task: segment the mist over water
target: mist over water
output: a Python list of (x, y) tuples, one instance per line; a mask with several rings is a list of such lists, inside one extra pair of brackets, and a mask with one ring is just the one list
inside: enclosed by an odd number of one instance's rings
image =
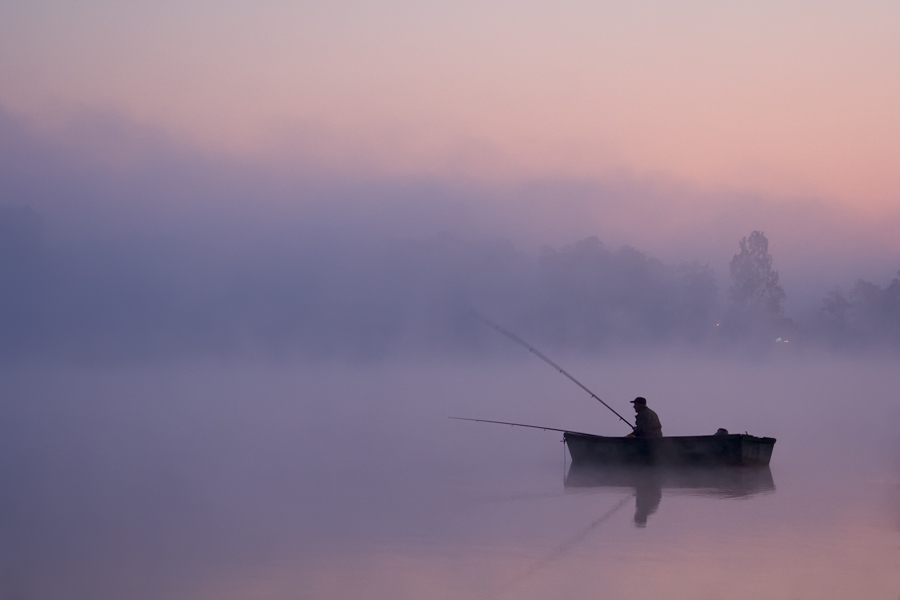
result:
[(782, 355), (754, 361), (686, 357), (682, 355), (568, 359), (565, 367), (622, 412), (638, 393), (660, 414), (666, 435), (710, 434), (720, 427), (778, 438), (771, 465), (771, 482), (736, 495), (725, 488), (663, 486), (642, 527), (636, 525), (641, 490), (621, 483), (597, 487), (565, 487), (567, 463), (558, 433), (447, 420), (448, 415), (498, 419), (612, 435), (626, 433), (615, 417), (575, 386), (526, 353), (521, 357), (483, 361), (389, 360), (366, 364), (285, 362), (186, 362), (160, 366), (4, 367), (0, 444), (3, 470), (0, 573), (4, 598), (421, 598), (564, 597), (592, 593), (621, 597), (806, 598), (891, 597), (900, 591), (900, 465), (896, 361)]
[[(538, 181), (507, 187), (435, 179), (401, 180), (292, 174), (186, 150), (106, 114), (48, 140), (0, 112), (0, 474), (0, 600), (59, 598), (529, 598), (598, 596), (620, 598), (894, 598), (900, 591), (900, 465), (897, 351), (900, 346), (900, 284), (891, 236), (853, 236), (832, 227), (843, 215), (813, 201), (788, 204), (625, 176), (596, 181)], [(450, 416), (500, 420), (615, 436), (629, 432), (613, 415), (553, 370), (472, 317), (473, 310), (499, 321), (546, 352), (622, 413), (639, 394), (660, 414), (665, 435), (710, 435), (719, 428), (778, 438), (770, 470), (753, 475), (573, 474), (558, 433), (455, 421)], [(730, 267), (763, 228), (769, 250), (747, 270)]]
[[(544, 179), (505, 185), (438, 177), (397, 178), (357, 173), (317, 173), (311, 163), (288, 169), (199, 152), (112, 113), (85, 112), (51, 134), (0, 108), (0, 274), (3, 278), (0, 354), (6, 360), (165, 360), (172, 357), (283, 356), (370, 358), (427, 352), (464, 355), (483, 350), (491, 336), (466, 317), (475, 309), (556, 350), (595, 353), (630, 347), (693, 347), (716, 353), (736, 345), (769, 346), (779, 337), (800, 344), (873, 352), (900, 348), (900, 258), (893, 233), (897, 215), (889, 210), (871, 223), (823, 200), (766, 198), (748, 192), (693, 189), (686, 184), (648, 176), (611, 175), (593, 180)], [(786, 294), (772, 319), (734, 319), (730, 263), (743, 238), (758, 230), (767, 233), (773, 267)]]
[[(555, 351), (591, 354), (679, 347), (702, 353), (743, 352), (768, 353), (775, 343), (792, 343), (801, 350), (824, 348), (870, 353), (895, 352), (900, 348), (900, 280), (896, 276), (885, 283), (859, 280), (848, 290), (835, 288), (823, 293), (814, 309), (790, 312), (770, 253), (765, 266), (772, 282), (753, 274), (721, 276), (707, 263), (666, 261), (629, 245), (610, 247), (595, 236), (530, 253), (504, 239), (472, 239), (443, 232), (427, 237), (374, 237), (359, 239), (339, 227), (331, 231), (232, 235), (190, 237), (173, 231), (133, 238), (90, 237), (79, 241), (45, 241), (41, 214), (28, 207), (0, 207), (0, 273), (3, 277), (0, 358), (15, 361), (152, 361), (204, 357), (283, 357), (373, 359), (422, 353), (455, 356), (506, 353), (490, 331), (471, 318), (474, 312), (488, 315)], [(764, 300), (765, 285), (778, 293)]]

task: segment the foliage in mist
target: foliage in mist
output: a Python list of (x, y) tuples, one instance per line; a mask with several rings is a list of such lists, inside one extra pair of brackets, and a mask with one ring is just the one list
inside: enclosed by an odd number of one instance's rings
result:
[(53, 356), (83, 358), (156, 357), (184, 354), (248, 354), (370, 357), (413, 350), (470, 352), (491, 343), (491, 336), (470, 315), (472, 310), (488, 314), (541, 343), (592, 351), (623, 344), (670, 342), (695, 343), (707, 337), (714, 327), (717, 291), (712, 271), (706, 265), (669, 265), (628, 246), (611, 250), (594, 237), (532, 257), (505, 241), (465, 241), (446, 234), (431, 238), (355, 242), (344, 239), (258, 239), (250, 243), (202, 243), (188, 239), (95, 241), (47, 246), (41, 242), (39, 219), (31, 210), (2, 212), (4, 245), (0, 247), (4, 282), (1, 352), (6, 356)]
[(731, 284), (728, 291), (731, 303), (723, 318), (726, 333), (734, 337), (761, 341), (779, 337), (792, 329), (792, 324), (784, 315), (783, 303), (787, 296), (779, 281), (779, 273), (773, 268), (773, 257), (769, 251), (769, 240), (762, 231), (754, 231), (747, 237), (742, 238), (739, 242), (740, 252), (734, 255), (729, 265)]
[(779, 274), (773, 267), (773, 258), (768, 249), (768, 240), (762, 231), (753, 231), (749, 237), (742, 238), (739, 243), (740, 252), (733, 257), (729, 265), (732, 282), (729, 290), (731, 298), (737, 305), (772, 315), (781, 315), (783, 311), (782, 302), (787, 297), (779, 282)]
[(717, 289), (712, 271), (708, 266), (696, 264), (668, 265), (629, 246), (612, 250), (593, 237), (561, 249), (546, 248), (538, 259), (535, 309), (530, 316), (535, 324), (531, 327), (541, 338), (586, 349), (598, 349), (613, 344), (669, 341), (698, 341), (708, 336), (715, 325)]
[(354, 240), (345, 236), (252, 237), (242, 240), (199, 241), (192, 237), (44, 243), (40, 216), (31, 209), (0, 209), (0, 354), (4, 358), (100, 360), (160, 358), (201, 355), (247, 355), (369, 358), (404, 352), (484, 352), (497, 340), (470, 315), (473, 310), (493, 317), (541, 346), (581, 352), (602, 352), (643, 345), (717, 348), (730, 345), (765, 344), (786, 333), (837, 345), (900, 345), (900, 279), (884, 287), (860, 280), (849, 293), (831, 291), (817, 323), (795, 325), (783, 315), (783, 294), (765, 236), (758, 231), (743, 239), (732, 263), (730, 293), (721, 299), (713, 269), (703, 264), (671, 264), (629, 246), (610, 248), (594, 237), (532, 255), (503, 240), (465, 240), (444, 234), (425, 239)]
[(855, 347), (875, 345), (900, 347), (900, 277), (900, 272), (884, 287), (874, 283), (859, 279), (847, 294), (839, 288), (830, 291), (823, 300), (822, 315), (818, 329), (819, 334), (833, 345)]

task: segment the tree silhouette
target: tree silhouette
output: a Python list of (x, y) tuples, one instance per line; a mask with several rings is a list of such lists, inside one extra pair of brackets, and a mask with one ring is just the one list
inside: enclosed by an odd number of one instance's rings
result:
[(762, 231), (753, 231), (749, 237), (745, 237), (740, 240), (740, 252), (733, 257), (730, 263), (730, 272), (732, 280), (729, 292), (734, 303), (740, 307), (772, 316), (781, 316), (783, 312), (782, 303), (787, 296), (779, 283), (779, 274), (772, 266), (773, 259), (768, 250), (768, 240)]
[(869, 344), (892, 344), (900, 347), (900, 270), (886, 287), (860, 279), (856, 283), (849, 293), (845, 294), (839, 289), (831, 290), (823, 300), (824, 324), (824, 334), (829, 337), (833, 343), (844, 344), (848, 343), (857, 346)]

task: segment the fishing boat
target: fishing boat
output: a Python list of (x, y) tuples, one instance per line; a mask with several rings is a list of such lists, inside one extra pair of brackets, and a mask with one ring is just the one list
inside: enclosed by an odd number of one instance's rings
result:
[(564, 431), (564, 439), (574, 464), (613, 465), (669, 465), (692, 466), (737, 466), (760, 467), (769, 465), (776, 439), (768, 437), (758, 437), (747, 434), (736, 434), (693, 436), (678, 436), (655, 438), (609, 437), (576, 432)]
[[(768, 467), (776, 440), (769, 437), (758, 437), (747, 434), (730, 434), (723, 428), (713, 435), (697, 436), (676, 436), (653, 438), (629, 436), (625, 437), (608, 437), (542, 426), (492, 420), (450, 417), (455, 419), (563, 432), (565, 441), (574, 465), (587, 464), (598, 466), (643, 466), (732, 467)], [(529, 351), (571, 381), (610, 411), (622, 422), (636, 431), (636, 427), (611, 406), (555, 362), (514, 333), (485, 317), (474, 313), (474, 317)]]

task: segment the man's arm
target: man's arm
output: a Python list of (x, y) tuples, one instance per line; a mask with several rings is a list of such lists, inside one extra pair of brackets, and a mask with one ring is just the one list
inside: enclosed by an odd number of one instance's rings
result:
[(636, 414), (635, 420), (635, 424), (633, 434), (636, 437), (643, 437), (646, 433), (646, 429), (648, 424), (647, 419), (648, 416), (645, 411), (643, 411)]

